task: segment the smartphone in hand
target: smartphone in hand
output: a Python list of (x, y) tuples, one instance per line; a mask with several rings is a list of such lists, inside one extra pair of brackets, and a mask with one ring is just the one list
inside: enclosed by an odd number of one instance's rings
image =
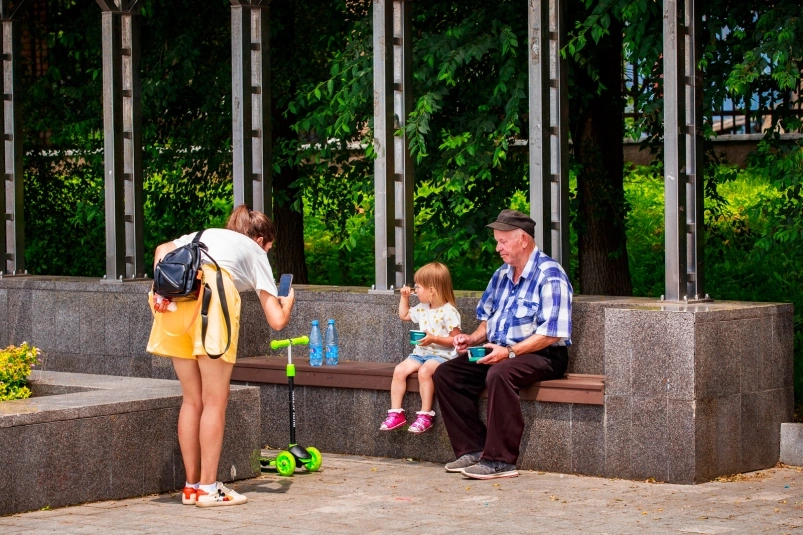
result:
[(293, 276), (292, 274), (282, 274), (280, 280), (278, 291), (278, 297), (288, 296), (292, 282)]

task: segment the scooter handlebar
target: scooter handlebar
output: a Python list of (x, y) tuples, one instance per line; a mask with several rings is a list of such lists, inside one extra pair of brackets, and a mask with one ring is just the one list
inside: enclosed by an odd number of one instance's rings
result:
[(309, 342), (309, 336), (302, 336), (294, 338), (279, 340), (272, 340), (270, 344), (271, 349), (275, 350), (293, 345), (307, 345)]

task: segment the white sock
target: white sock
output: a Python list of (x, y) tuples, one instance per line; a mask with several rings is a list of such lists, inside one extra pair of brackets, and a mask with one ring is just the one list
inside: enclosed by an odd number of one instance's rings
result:
[(217, 482), (210, 484), (206, 485), (200, 483), (198, 488), (203, 491), (210, 495), (214, 494), (216, 492), (217, 488)]
[(419, 415), (429, 415), (434, 418), (435, 414), (434, 410), (432, 410), (427, 412), (425, 411), (417, 411), (416, 414)]
[(189, 482), (185, 482), (185, 487), (189, 487), (193, 488), (197, 490), (199, 487), (199, 483), (191, 484)]
[(398, 409), (390, 409), (389, 408), (388, 413), (400, 413), (404, 412), (404, 409), (400, 408)]

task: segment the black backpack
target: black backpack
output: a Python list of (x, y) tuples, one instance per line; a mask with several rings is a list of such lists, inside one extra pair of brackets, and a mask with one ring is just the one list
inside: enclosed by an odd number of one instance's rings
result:
[(208, 312), (212, 294), (210, 286), (203, 281), (202, 257), (206, 256), (214, 265), (216, 269), (216, 284), (227, 331), (227, 345), (221, 354), (211, 354), (207, 353), (209, 357), (215, 359), (220, 357), (228, 350), (231, 340), (231, 324), (220, 267), (214, 259), (209, 255), (207, 246), (199, 240), (204, 231), (199, 231), (189, 244), (179, 247), (168, 253), (158, 262), (154, 269), (153, 293), (175, 301), (200, 299), (200, 312), (202, 320), (202, 340), (204, 344), (204, 351), (208, 320)]

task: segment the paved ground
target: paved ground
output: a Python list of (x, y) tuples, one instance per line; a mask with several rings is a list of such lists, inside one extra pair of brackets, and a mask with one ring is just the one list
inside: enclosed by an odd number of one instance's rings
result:
[(523, 471), (519, 478), (480, 482), (445, 472), (441, 465), (400, 460), (324, 454), (324, 465), (319, 473), (299, 473), (288, 479), (272, 474), (230, 485), (250, 498), (248, 505), (209, 509), (181, 505), (179, 493), (100, 503), (0, 517), (0, 533), (129, 534), (289, 534), (414, 533), (418, 534), (573, 533), (608, 534), (716, 534), (803, 533), (803, 468), (781, 467), (695, 486), (661, 484)]

